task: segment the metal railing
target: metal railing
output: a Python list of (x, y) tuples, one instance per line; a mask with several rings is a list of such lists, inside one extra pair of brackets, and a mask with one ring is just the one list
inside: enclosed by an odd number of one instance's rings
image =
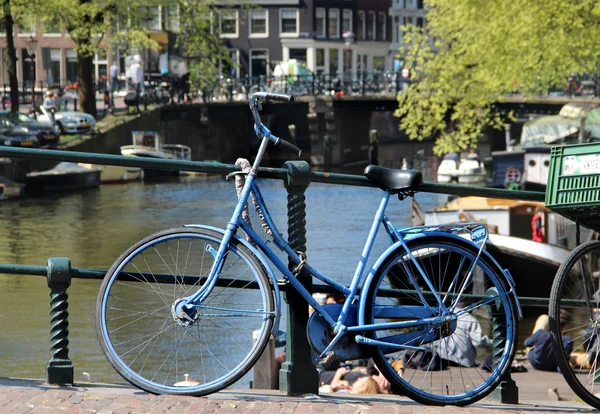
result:
[[(55, 384), (73, 384), (73, 366), (68, 354), (68, 311), (67, 290), (73, 278), (95, 279), (99, 280), (104, 277), (106, 270), (72, 268), (68, 258), (49, 258), (47, 266), (32, 266), (13, 264), (0, 264), (0, 273), (25, 275), (46, 276), (51, 293), (51, 357), (46, 371), (47, 382)], [(311, 171), (306, 161), (285, 162), (284, 168), (259, 168), (259, 177), (283, 180), (288, 193), (288, 232), (290, 244), (297, 250), (305, 249), (306, 245), (304, 216), (306, 209), (304, 193), (310, 182), (369, 187), (374, 187), (364, 176)], [(200, 172), (212, 174), (226, 174), (240, 170), (239, 166), (219, 163), (175, 160), (149, 159), (102, 154), (53, 150), (0, 147), (0, 156), (12, 158), (38, 159), (173, 170)], [(292, 394), (318, 393), (318, 385), (304, 381), (300, 371), (312, 365), (306, 333), (306, 322), (308, 318), (308, 305), (295, 290), (288, 290), (283, 285), (281, 289), (287, 294), (288, 311), (286, 355), (289, 363), (282, 368), (286, 379), (282, 383), (282, 391)], [(544, 201), (544, 193), (430, 183), (426, 182), (419, 186), (418, 190), (423, 192), (538, 201)], [(496, 399), (501, 402), (518, 403), (518, 389), (508, 373), (496, 391)], [(312, 279), (301, 274), (297, 277), (311, 293), (332, 293), (330, 288), (321, 284), (312, 284)], [(520, 297), (522, 306), (548, 306), (548, 299)]]
[(247, 100), (249, 95), (257, 91), (264, 91), (291, 94), (298, 96), (354, 96), (377, 95), (390, 95), (394, 96), (409, 85), (410, 79), (403, 79), (400, 72), (391, 72), (378, 71), (374, 72), (348, 72), (295, 75), (273, 76), (261, 76), (234, 78), (221, 77), (215, 85), (203, 91), (205, 101), (234, 101)]

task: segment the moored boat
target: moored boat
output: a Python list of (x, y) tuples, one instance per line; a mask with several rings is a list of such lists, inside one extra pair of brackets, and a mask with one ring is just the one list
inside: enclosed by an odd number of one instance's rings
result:
[[(559, 267), (575, 244), (575, 223), (545, 208), (544, 203), (475, 197), (458, 197), (443, 205), (425, 213), (425, 225), (433, 225), (464, 221), (485, 223), (490, 233), (486, 249), (502, 266), (510, 271), (516, 282), (517, 293), (521, 296), (538, 297), (549, 297), (550, 291), (554, 277)], [(582, 228), (582, 239), (591, 238), (590, 232)], [(539, 224), (539, 230), (535, 238), (533, 234), (534, 224)]]
[(25, 186), (24, 184), (15, 182), (3, 176), (0, 176), (0, 200), (15, 198), (19, 198), (24, 196), (24, 192)]
[[(125, 156), (129, 156), (159, 159), (184, 160), (191, 160), (191, 148), (187, 146), (178, 144), (163, 144), (157, 131), (132, 131), (133, 145), (121, 146), (121, 154)], [(150, 178), (160, 176), (179, 175), (179, 171), (150, 168), (144, 168), (144, 178)]]
[(83, 163), (79, 163), (80, 166), (91, 169), (93, 168), (97, 168), (101, 170), (100, 180), (102, 184), (121, 183), (139, 181), (143, 180), (144, 174), (143, 169), (136, 167), (132, 167), (108, 165), (99, 165)]
[(98, 187), (100, 184), (101, 169), (97, 168), (85, 168), (80, 166), (75, 163), (66, 162), (62, 162), (50, 170), (38, 172), (31, 172), (26, 175), (26, 186), (27, 192), (48, 192), (53, 191), (76, 190)]

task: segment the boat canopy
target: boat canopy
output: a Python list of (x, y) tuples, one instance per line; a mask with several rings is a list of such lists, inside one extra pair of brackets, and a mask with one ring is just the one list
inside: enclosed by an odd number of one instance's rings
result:
[(570, 137), (576, 137), (579, 133), (581, 122), (581, 118), (585, 116), (585, 127), (586, 135), (588, 140), (595, 139), (600, 140), (600, 107), (590, 104), (569, 103), (563, 106), (558, 115), (545, 116), (528, 121), (523, 127), (520, 143), (521, 147), (529, 147), (541, 145), (547, 145), (558, 144)]

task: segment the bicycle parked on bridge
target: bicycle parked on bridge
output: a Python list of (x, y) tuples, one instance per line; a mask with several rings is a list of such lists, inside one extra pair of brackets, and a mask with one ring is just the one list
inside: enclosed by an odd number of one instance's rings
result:
[[(295, 251), (280, 233), (270, 215), (258, 185), (257, 172), (269, 143), (281, 146), (297, 155), (301, 152), (292, 144), (273, 135), (261, 121), (259, 113), (264, 101), (292, 101), (292, 96), (261, 92), (252, 95), (249, 104), (261, 144), (252, 167), (243, 171), (245, 182), (232, 216), (225, 229), (196, 224), (165, 230), (151, 235), (132, 246), (109, 269), (100, 288), (96, 311), (96, 326), (101, 346), (110, 363), (123, 378), (141, 389), (157, 394), (204, 395), (219, 391), (243, 377), (258, 360), (271, 336), (277, 333), (281, 314), (280, 285), (296, 290), (315, 311), (308, 322), (308, 339), (322, 363), (371, 357), (395, 391), (424, 404), (441, 405), (465, 405), (481, 399), (493, 390), (510, 367), (516, 348), (517, 321), (521, 313), (512, 278), (484, 249), (488, 236), (487, 228), (479, 222), (397, 229), (384, 212), (393, 195), (402, 200), (416, 193), (422, 181), (421, 172), (411, 170), (394, 170), (372, 165), (366, 168), (364, 176), (383, 191), (376, 213), (350, 286), (340, 284), (311, 266), (303, 252)], [(443, 370), (421, 360), (420, 368), (411, 368), (413, 359), (444, 348), (451, 349), (467, 338), (458, 321), (469, 311), (481, 320), (495, 344), (495, 364), (491, 371), (453, 366)], [(312, 276), (347, 297), (343, 304), (320, 305), (297, 278), (300, 274)], [(244, 218), (244, 209), (252, 197), (267, 225), (263, 227), (272, 241), (266, 243)], [(382, 228), (391, 243), (367, 272), (366, 267), (377, 234)], [(397, 359), (407, 363), (403, 376), (393, 368)], [(275, 247), (290, 260), (290, 268), (274, 252)], [(273, 267), (283, 275), (282, 281), (276, 278)], [(241, 230), (246, 234), (248, 241), (237, 232)]]
[[(600, 204), (600, 156), (598, 143), (587, 143), (552, 148), (545, 206), (576, 222), (576, 240), (578, 247), (572, 250), (560, 267), (555, 277), (551, 292), (549, 306), (550, 328), (553, 339), (556, 357), (560, 371), (572, 390), (584, 401), (595, 408), (600, 410), (600, 241), (598, 240)], [(587, 234), (587, 242), (580, 244), (581, 235), (580, 225), (592, 231)]]

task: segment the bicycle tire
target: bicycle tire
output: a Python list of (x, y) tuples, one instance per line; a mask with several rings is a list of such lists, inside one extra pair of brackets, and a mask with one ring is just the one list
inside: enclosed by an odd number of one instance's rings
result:
[[(600, 409), (600, 397), (596, 395), (600, 390), (600, 384), (594, 384), (594, 378), (600, 375), (600, 368), (598, 359), (591, 357), (592, 352), (597, 352), (597, 344), (585, 341), (585, 336), (590, 326), (592, 334), (596, 335), (600, 334), (598, 322), (594, 317), (594, 311), (588, 307), (600, 308), (600, 286), (596, 272), (600, 269), (600, 241), (593, 240), (585, 243), (572, 250), (567, 258), (560, 267), (553, 282), (550, 298), (549, 308), (550, 330), (554, 346), (554, 353), (561, 373), (572, 390), (584, 401), (596, 409)], [(575, 357), (578, 354), (585, 354), (589, 368), (577, 368), (570, 363), (571, 356)], [(568, 352), (563, 341), (563, 335), (573, 337), (573, 353)], [(569, 310), (571, 320), (564, 332), (561, 332), (561, 324), (568, 317), (560, 311)], [(583, 267), (578, 263), (584, 263)], [(585, 300), (587, 295), (589, 302)]]
[[(464, 406), (485, 398), (500, 382), (502, 377), (510, 368), (516, 349), (517, 338), (516, 317), (516, 304), (508, 292), (509, 284), (501, 269), (486, 256), (482, 255), (473, 270), (474, 277), (466, 283), (464, 292), (482, 294), (490, 298), (471, 298), (477, 307), (473, 313), (481, 317), (485, 316), (484, 327), (491, 332), (491, 341), (495, 345), (496, 364), (489, 373), (477, 367), (460, 367), (461, 360), (449, 362), (456, 355), (454, 347), (461, 343), (466, 343), (464, 325), (442, 325), (400, 330), (388, 330), (388, 339), (399, 332), (414, 334), (412, 346), (426, 346), (427, 342), (437, 352), (429, 354), (430, 361), (421, 353), (421, 366), (417, 362), (418, 354), (406, 349), (396, 351), (370, 346), (371, 355), (377, 367), (390, 383), (393, 392), (407, 396), (420, 403), (428, 405), (449, 405)], [(437, 307), (435, 299), (426, 299), (427, 292), (431, 293), (401, 245), (378, 268), (366, 292), (365, 323), (369, 324), (390, 322), (400, 320), (375, 310), (375, 306), (389, 306), (408, 305), (416, 303), (424, 309)], [(446, 304), (456, 303), (467, 298), (456, 294), (478, 252), (478, 248), (468, 242), (445, 236), (433, 236), (408, 241), (407, 246)], [(424, 294), (422, 298), (406, 290), (413, 289), (405, 277), (409, 277), (406, 265), (411, 268)], [(385, 331), (370, 331), (369, 336), (373, 339), (386, 340)], [(440, 333), (436, 340), (424, 338), (444, 329), (451, 333), (444, 335)], [(442, 269), (456, 272), (451, 280), (441, 275)], [(396, 297), (391, 296), (395, 289), (405, 290)], [(465, 323), (472, 324), (472, 317), (464, 315)], [(404, 363), (401, 371), (396, 364), (399, 359)], [(429, 390), (422, 389), (423, 385), (429, 386)], [(457, 382), (463, 380), (462, 388)], [(386, 282), (391, 290), (384, 287)]]
[(271, 283), (258, 258), (235, 238), (231, 240), (219, 278), (232, 277), (215, 287), (211, 293), (199, 306), (193, 322), (186, 325), (173, 315), (172, 305), (178, 298), (189, 295), (202, 285), (214, 261), (213, 257), (222, 239), (222, 234), (208, 229), (186, 228), (174, 228), (152, 234), (134, 245), (118, 258), (107, 273), (100, 287), (96, 308), (96, 329), (100, 345), (110, 364), (128, 382), (152, 394), (205, 395), (218, 391), (232, 384), (244, 376), (259, 358), (269, 339), (275, 318), (273, 291)]

